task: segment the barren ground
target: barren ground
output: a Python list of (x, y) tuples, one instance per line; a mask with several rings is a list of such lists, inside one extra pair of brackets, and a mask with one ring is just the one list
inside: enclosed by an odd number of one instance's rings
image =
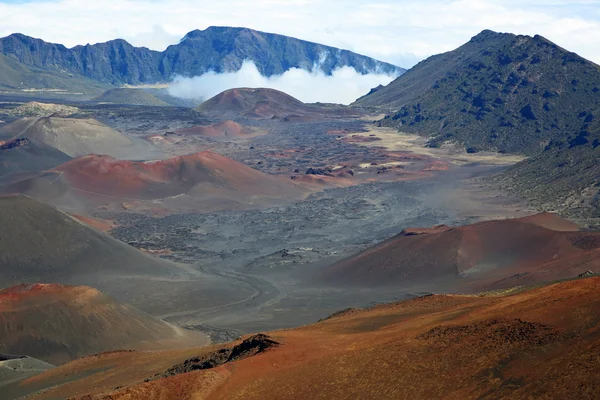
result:
[(336, 398), (394, 399), (401, 398), (430, 399), (563, 398), (596, 399), (598, 390), (598, 290), (600, 278), (595, 277), (502, 294), (473, 296), (435, 295), (363, 310), (349, 310), (317, 324), (294, 329), (268, 332), (269, 339), (280, 343), (260, 353), (218, 366), (160, 379), (151, 379), (193, 357), (206, 358), (223, 346), (215, 345), (204, 348), (163, 352), (118, 352), (85, 358), (25, 380), (19, 387), (10, 387), (8, 393), (35, 394), (32, 398), (45, 399), (94, 394), (103, 399), (155, 398), (187, 398), (236, 399)]
[[(118, 132), (137, 141), (145, 140), (159, 159), (207, 150), (216, 152), (265, 173), (274, 174), (308, 187), (313, 194), (301, 201), (249, 210), (240, 209), (209, 212), (197, 209), (173, 213), (167, 201), (153, 200), (158, 211), (136, 210), (135, 201), (123, 201), (122, 211), (108, 211), (102, 208), (69, 210), (99, 229), (109, 229), (111, 235), (156, 256), (183, 263), (188, 276), (171, 279), (132, 276), (119, 281), (119, 292), (114, 295), (149, 313), (181, 326), (202, 330), (218, 341), (244, 333), (311, 323), (339, 309), (404, 298), (413, 294), (441, 289), (437, 287), (406, 287), (383, 291), (365, 290), (348, 291), (321, 285), (313, 279), (323, 267), (399, 233), (404, 227), (442, 224), (457, 225), (488, 219), (527, 215), (533, 212), (519, 202), (491, 189), (480, 182), (480, 178), (505, 168), (520, 158), (491, 154), (469, 154), (452, 148), (432, 149), (424, 147), (425, 139), (375, 127), (370, 123), (376, 116), (325, 118), (313, 121), (290, 122), (283, 119), (235, 118), (236, 129), (269, 133), (260, 136), (234, 137), (217, 132), (220, 126), (229, 127), (232, 123), (218, 125), (223, 120), (183, 108), (101, 105), (80, 102), (77, 106), (82, 117), (94, 118)], [(207, 204), (200, 191), (195, 191), (199, 204)], [(2, 104), (8, 112), (19, 103)], [(194, 134), (209, 129), (211, 136)], [(6, 113), (9, 122), (16, 118)]]

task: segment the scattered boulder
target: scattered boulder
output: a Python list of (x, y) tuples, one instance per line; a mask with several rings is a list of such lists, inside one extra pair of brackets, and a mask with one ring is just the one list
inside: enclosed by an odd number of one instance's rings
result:
[(590, 270), (588, 270), (578, 275), (579, 278), (589, 277), (594, 276), (597, 274)]
[(533, 111), (531, 104), (528, 104), (520, 110), (521, 115), (526, 119), (531, 120), (537, 120), (537, 118), (534, 112)]
[(5, 142), (0, 142), (0, 150), (6, 150), (15, 148), (26, 145), (30, 142), (27, 138), (17, 138), (17, 139)]
[(325, 168), (315, 168), (309, 167), (311, 168), (308, 168), (305, 174), (306, 175), (316, 175), (329, 176), (333, 176), (332, 172), (334, 171), (329, 167)]
[(80, 110), (76, 107), (59, 104), (32, 102), (23, 104), (9, 111), (8, 114), (12, 116), (27, 117), (47, 117), (49, 116), (66, 117), (79, 113)]

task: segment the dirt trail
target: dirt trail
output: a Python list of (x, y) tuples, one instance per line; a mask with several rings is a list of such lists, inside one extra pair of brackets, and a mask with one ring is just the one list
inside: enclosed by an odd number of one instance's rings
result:
[[(179, 326), (187, 326), (203, 324), (208, 324), (218, 326), (224, 322), (232, 323), (238, 321), (252, 318), (252, 315), (260, 311), (262, 308), (275, 303), (285, 296), (279, 289), (270, 282), (261, 278), (231, 271), (227, 271), (215, 268), (200, 267), (200, 271), (191, 266), (181, 264), (182, 268), (189, 272), (194, 276), (205, 275), (210, 275), (232, 280), (232, 284), (252, 287), (254, 291), (252, 295), (244, 299), (230, 303), (208, 308), (201, 308), (169, 313), (157, 317), (161, 319), (166, 320)], [(216, 319), (219, 323), (214, 323)]]

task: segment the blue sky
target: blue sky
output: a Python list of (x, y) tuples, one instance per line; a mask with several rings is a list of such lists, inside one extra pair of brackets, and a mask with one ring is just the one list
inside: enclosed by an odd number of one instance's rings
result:
[(573, 1), (551, 0), (370, 0), (256, 0), (252, 1), (230, 0), (101, 0), (0, 0), (0, 37), (17, 32), (70, 46), (105, 41), (118, 37), (123, 38), (135, 45), (161, 50), (169, 44), (175, 43), (190, 30), (203, 29), (210, 25), (243, 26), (266, 31), (279, 33), (344, 48), (407, 67), (428, 56), (455, 48), (483, 29), (532, 35), (540, 34), (562, 46), (600, 64), (600, 0), (577, 0)]

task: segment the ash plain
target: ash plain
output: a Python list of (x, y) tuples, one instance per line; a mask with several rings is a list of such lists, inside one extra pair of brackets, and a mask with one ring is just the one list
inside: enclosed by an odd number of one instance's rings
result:
[[(102, 213), (97, 216), (119, 221), (119, 225), (110, 234), (131, 245), (157, 254), (164, 258), (184, 264), (204, 275), (212, 275), (226, 279), (233, 285), (253, 294), (244, 299), (207, 308), (201, 306), (165, 313), (157, 316), (183, 327), (200, 329), (216, 340), (225, 340), (239, 334), (297, 326), (314, 322), (344, 308), (369, 306), (382, 302), (388, 302), (443, 289), (436, 287), (405, 287), (398, 285), (383, 289), (336, 287), (321, 284), (317, 278), (319, 271), (338, 260), (356, 253), (401, 232), (406, 226), (461, 225), (481, 220), (481, 215), (466, 215), (460, 207), (439, 207), (439, 202), (430, 200), (432, 196), (438, 200), (444, 193), (461, 192), (462, 182), (448, 172), (431, 181), (375, 182), (343, 188), (326, 189), (294, 204), (257, 210), (175, 214), (162, 217), (130, 213)], [(489, 209), (506, 207), (507, 198), (490, 198)]]

